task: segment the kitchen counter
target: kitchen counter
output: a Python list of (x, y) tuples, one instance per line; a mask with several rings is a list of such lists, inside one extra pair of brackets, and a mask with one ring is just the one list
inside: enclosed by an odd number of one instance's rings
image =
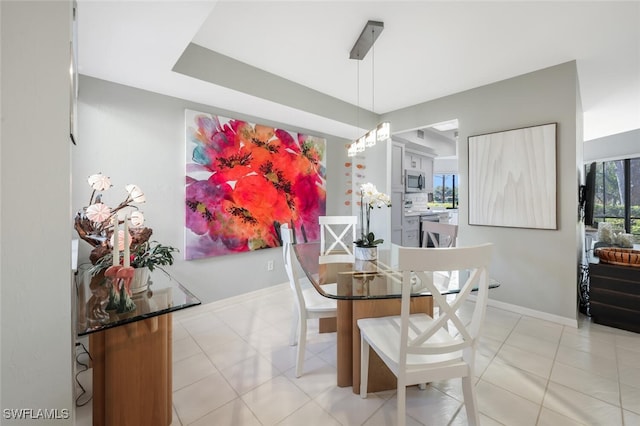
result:
[(406, 217), (425, 216), (437, 215), (438, 213), (432, 210), (405, 210), (404, 212), (404, 216)]

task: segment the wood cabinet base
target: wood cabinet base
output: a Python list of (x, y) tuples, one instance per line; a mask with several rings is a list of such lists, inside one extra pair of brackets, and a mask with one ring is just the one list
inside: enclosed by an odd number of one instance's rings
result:
[(112, 328), (88, 335), (93, 367), (93, 426), (99, 426), (134, 426), (169, 426), (172, 421), (172, 314), (167, 314)]

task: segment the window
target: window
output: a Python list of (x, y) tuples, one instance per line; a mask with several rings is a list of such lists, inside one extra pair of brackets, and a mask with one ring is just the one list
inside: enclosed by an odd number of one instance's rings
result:
[(433, 197), (433, 201), (436, 207), (449, 208), (458, 208), (458, 176), (455, 174), (433, 174), (433, 181), (434, 188)]
[(596, 163), (596, 175), (594, 217), (595, 222), (603, 221), (612, 223), (614, 227), (621, 231), (639, 236), (640, 232), (640, 158), (629, 159), (601, 162)]

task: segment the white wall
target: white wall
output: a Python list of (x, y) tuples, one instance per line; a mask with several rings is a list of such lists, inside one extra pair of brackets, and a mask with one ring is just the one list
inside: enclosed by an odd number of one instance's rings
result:
[[(496, 245), (490, 274), (501, 282), (501, 288), (491, 291), (492, 300), (543, 313), (552, 319), (575, 325), (577, 316), (576, 297), (580, 226), (577, 219), (578, 203), (577, 197), (582, 155), (581, 111), (577, 86), (576, 62), (570, 62), (383, 115), (383, 119), (391, 122), (396, 131), (416, 128), (428, 123), (444, 121), (454, 116), (459, 119), (458, 157), (460, 178), (459, 239), (461, 246), (491, 241)], [(558, 122), (557, 147), (557, 230), (538, 230), (468, 225), (468, 151), (467, 140), (469, 136), (548, 123)]]
[[(51, 421), (34, 421), (39, 424), (72, 425), (73, 421), (72, 347), (70, 241), (69, 229), (71, 222), (70, 196), (69, 83), (69, 58), (71, 34), (71, 1), (18, 2), (2, 1), (0, 5), (1, 17), (1, 109), (0, 206), (1, 260), (0, 264), (1, 308), (1, 408), (28, 408), (68, 410), (70, 418)], [(35, 422), (5, 420), (3, 411), (2, 424), (31, 424)]]
[(629, 158), (640, 157), (640, 129), (630, 131), (621, 133), (587, 141), (584, 142), (584, 162), (587, 163), (594, 161), (608, 161)]
[[(258, 117), (249, 117), (242, 114), (145, 91), (81, 75), (79, 87), (78, 120), (78, 146), (73, 149), (73, 205), (74, 212), (87, 205), (90, 193), (85, 177), (98, 172), (110, 176), (114, 187), (104, 194), (109, 206), (121, 201), (126, 183), (137, 183), (147, 196), (147, 201), (142, 207), (148, 226), (154, 230), (153, 239), (180, 249), (174, 265), (170, 267), (171, 273), (205, 303), (285, 282), (286, 276), (282, 262), (281, 249), (277, 248), (190, 261), (183, 260), (184, 228), (185, 137), (184, 109), (186, 108), (283, 128), (327, 137), (327, 214), (346, 214), (338, 201), (339, 189), (346, 185), (344, 173), (338, 173), (338, 168), (346, 159), (345, 140), (334, 138), (312, 130), (297, 128), (294, 123), (274, 123)], [(80, 261), (87, 261), (90, 245), (80, 241)], [(274, 260), (274, 270), (269, 272), (265, 269), (268, 260)]]

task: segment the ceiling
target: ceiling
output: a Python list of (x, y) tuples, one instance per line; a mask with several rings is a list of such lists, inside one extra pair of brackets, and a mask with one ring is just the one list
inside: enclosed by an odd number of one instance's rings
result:
[[(246, 90), (227, 87), (171, 71), (190, 42), (350, 104), (381, 114), (576, 59), (584, 114), (584, 138), (588, 140), (640, 128), (640, 2), (586, 1), (582, 2), (462, 1), (283, 1), (110, 1), (78, 0), (78, 69), (83, 74), (232, 111), (352, 139), (356, 130), (347, 123), (257, 96), (248, 85)], [(384, 21), (384, 30), (363, 62), (349, 59), (350, 50), (368, 20)]]

